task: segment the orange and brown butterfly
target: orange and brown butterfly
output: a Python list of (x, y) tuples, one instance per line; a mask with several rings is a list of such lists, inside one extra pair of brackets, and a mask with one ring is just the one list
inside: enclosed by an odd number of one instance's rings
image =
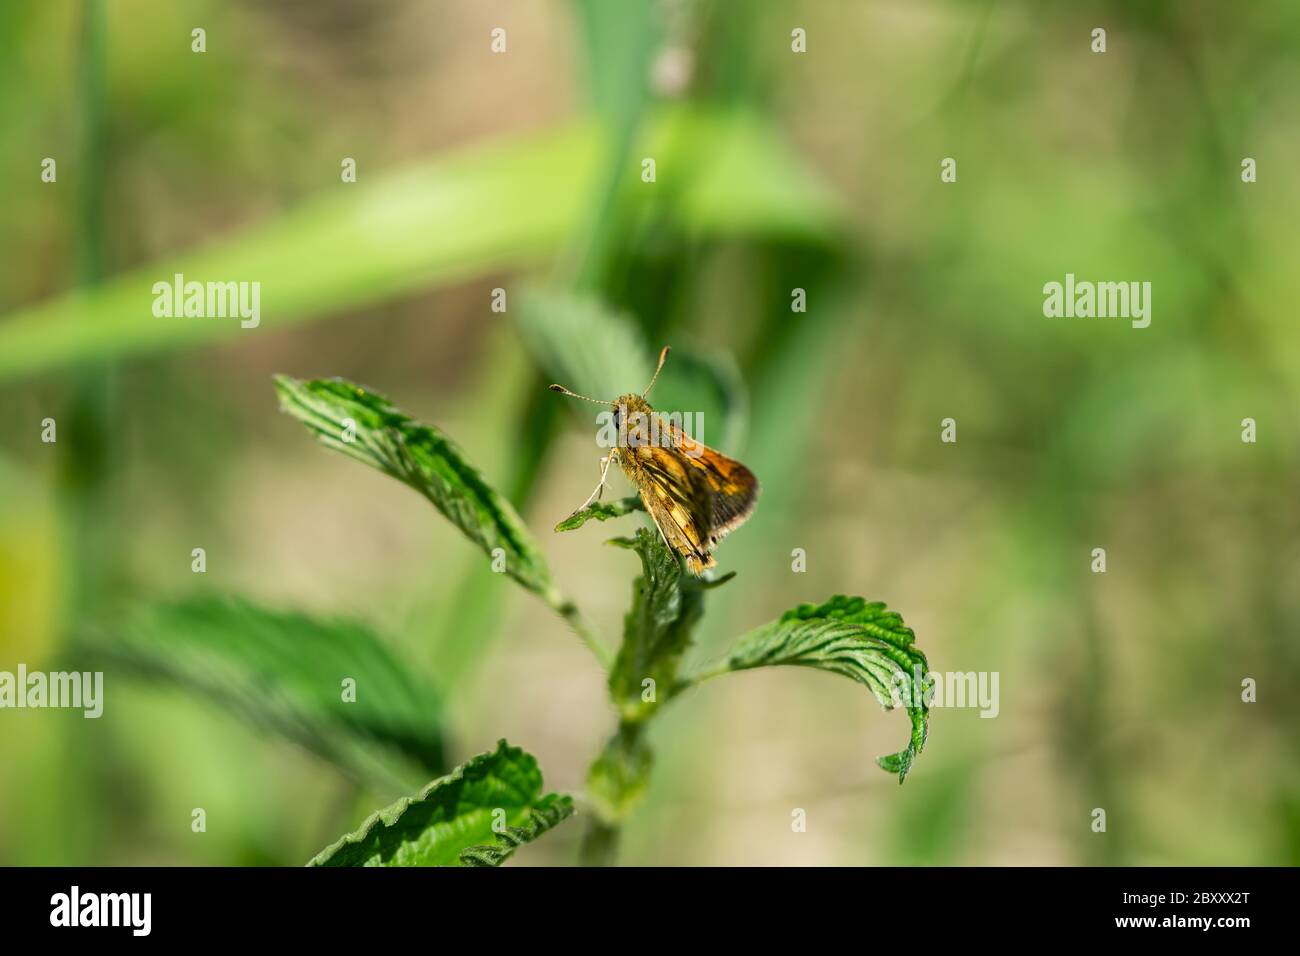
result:
[(723, 537), (741, 525), (754, 511), (760, 484), (748, 467), (697, 441), (673, 423), (657, 414), (645, 398), (661, 372), (670, 349), (665, 345), (650, 383), (641, 395), (626, 394), (607, 402), (581, 396), (556, 383), (550, 389), (573, 397), (611, 406), (618, 439), (602, 462), (600, 481), (590, 497), (573, 514), (581, 511), (601, 496), (610, 464), (617, 461), (633, 485), (667, 545), (685, 559), (688, 569), (697, 575), (717, 564), (712, 554)]

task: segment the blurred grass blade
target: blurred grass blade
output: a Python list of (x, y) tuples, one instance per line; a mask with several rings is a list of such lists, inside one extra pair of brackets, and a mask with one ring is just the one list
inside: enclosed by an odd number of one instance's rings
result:
[(341, 187), (232, 237), (115, 277), (91, 293), (70, 293), (21, 311), (0, 324), (0, 378), (36, 372), (66, 363), (163, 350), (230, 336), (258, 334), (241, 328), (238, 319), (155, 318), (152, 314), (153, 284), (181, 272), (188, 280), (261, 282), (262, 328), (276, 328), (370, 304), (492, 269), (537, 262), (549, 254), (566, 238), (581, 210), (583, 190), (596, 172), (601, 142), (593, 127), (585, 124), (546, 134), (479, 146), (353, 187)]
[(888, 772), (897, 773), (901, 784), (925, 743), (928, 727), (925, 687), (928, 666), (925, 655), (914, 646), (914, 635), (898, 614), (887, 610), (882, 602), (869, 603), (859, 597), (836, 596), (820, 606), (805, 604), (787, 612), (777, 621), (743, 636), (731, 651), (722, 669), (734, 671), (764, 666), (786, 665), (805, 666), (840, 674), (865, 685), (886, 710), (905, 702), (913, 726), (908, 746), (900, 752), (878, 758), (879, 765)]
[[(363, 623), (338, 619), (314, 619), (298, 613), (269, 610), (243, 601), (203, 597), (177, 603), (142, 606), (129, 613), (118, 626), (81, 637), (86, 654), (130, 675), (164, 680), (195, 691), (260, 728), (273, 730), (355, 773), (363, 782), (391, 784), (445, 770), (440, 697)], [(355, 701), (344, 701), (344, 680), (355, 680)]]
[(422, 494), (491, 559), (499, 548), (505, 559), (505, 572), (521, 584), (554, 605), (562, 603), (543, 555), (513, 507), (486, 482), (481, 473), (466, 461), (456, 446), (435, 427), (416, 422), (383, 397), (341, 379), (303, 381), (277, 375), (275, 382), (283, 410), (303, 423), (321, 443), (380, 470)]
[(616, 5), (600, 0), (572, 0), (585, 44), (586, 88), (591, 98), (591, 107), (600, 122), (606, 146), (606, 157), (587, 194), (587, 207), (577, 224), (561, 272), (571, 276), (574, 288), (593, 290), (605, 288), (630, 231), (635, 204), (627, 202), (625, 187), (632, 170), (636, 168), (635, 146), (651, 104), (650, 85), (653, 60), (663, 38), (664, 10), (658, 0), (624, 0)]
[(495, 751), (478, 755), (446, 776), (432, 782), (417, 795), (400, 800), (368, 818), (358, 830), (345, 836), (310, 860), (308, 866), (498, 866), (520, 845), (532, 841), (574, 813), (571, 797), (554, 794), (542, 795), (543, 778), (535, 758), (501, 739)]
[[(235, 235), (119, 275), (90, 290), (75, 290), (21, 310), (0, 321), (0, 380), (44, 372), (62, 366), (185, 347), (220, 338), (257, 334), (233, 319), (155, 318), (152, 285), (182, 273), (188, 281), (261, 282), (262, 328), (276, 329), (486, 272), (534, 264), (556, 254), (588, 214), (586, 199), (605, 166), (610, 148), (598, 124), (586, 121), (557, 131), (477, 145), (353, 187), (341, 187)], [(826, 236), (835, 220), (832, 204), (772, 129), (755, 115), (680, 109), (660, 113), (650, 125), (648, 142), (672, 153), (659, 167), (691, 171), (675, 207), (681, 223), (695, 235), (791, 234)], [(633, 193), (630, 202), (649, 202)]]
[[(533, 287), (525, 291), (520, 307), (513, 311), (514, 321), (529, 354), (546, 376), (576, 392), (601, 401), (610, 401), (622, 394), (641, 391), (649, 381), (654, 369), (646, 343), (636, 325), (626, 317), (612, 311), (597, 299), (545, 288)], [(556, 402), (579, 405), (571, 400), (555, 397)], [(595, 413), (591, 406), (582, 406), (578, 411)]]
[(654, 56), (663, 37), (662, 5), (655, 0), (623, 0), (615, 5), (602, 0), (571, 0), (582, 29), (588, 74), (586, 87), (594, 100), (593, 107), (611, 125), (632, 123), (649, 99), (649, 83)]
[[(698, 236), (739, 235), (822, 245), (842, 239), (842, 217), (830, 192), (807, 168), (774, 127), (757, 113), (741, 110), (708, 110), (683, 105), (663, 112), (661, 121), (648, 126), (643, 155), (656, 157), (659, 183), (680, 176), (681, 192), (673, 197), (672, 214), (688, 233)], [(644, 188), (639, 182), (628, 183), (630, 189)]]

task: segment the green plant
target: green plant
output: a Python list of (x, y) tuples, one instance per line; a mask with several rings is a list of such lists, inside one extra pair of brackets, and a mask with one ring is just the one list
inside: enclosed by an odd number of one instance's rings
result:
[[(275, 381), (283, 410), (303, 423), (322, 443), (398, 479), (424, 496), (494, 562), (494, 567), (537, 596), (568, 623), (603, 667), (618, 726), (588, 771), (585, 791), (577, 800), (592, 813), (581, 851), (584, 864), (604, 864), (613, 861), (620, 829), (645, 792), (654, 760), (646, 732), (659, 710), (686, 690), (722, 674), (763, 666), (805, 666), (847, 676), (865, 685), (886, 710), (906, 700), (912, 728), (906, 747), (877, 761), (902, 782), (925, 743), (928, 717), (917, 686), (926, 684), (927, 662), (899, 615), (863, 598), (836, 596), (819, 605), (804, 604), (741, 637), (717, 665), (693, 671), (684, 664), (709, 593), (735, 577), (696, 578), (647, 526), (607, 543), (633, 551), (641, 561), (618, 652), (613, 654), (587, 624), (574, 601), (558, 588), (540, 549), (517, 513), (439, 429), (413, 420), (381, 396), (342, 379), (303, 381), (281, 376)], [(482, 754), (377, 814), (312, 860), (313, 865), (495, 865), (574, 813), (573, 798), (542, 792), (542, 776), (533, 757), (501, 741), (496, 751)], [(615, 520), (642, 510), (638, 498), (591, 506), (559, 524), (557, 531), (577, 530), (590, 520)]]

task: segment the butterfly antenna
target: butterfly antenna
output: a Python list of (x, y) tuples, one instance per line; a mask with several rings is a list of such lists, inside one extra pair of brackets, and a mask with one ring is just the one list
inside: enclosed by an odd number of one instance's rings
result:
[(578, 394), (559, 384), (552, 384), (548, 387), (552, 391), (558, 392), (566, 395), (572, 397), (595, 403), (604, 405), (609, 403)]
[(670, 346), (664, 346), (660, 354), (657, 367), (653, 377), (642, 394), (643, 399), (647, 395), (655, 383), (664, 365), (667, 356), (670, 350)]

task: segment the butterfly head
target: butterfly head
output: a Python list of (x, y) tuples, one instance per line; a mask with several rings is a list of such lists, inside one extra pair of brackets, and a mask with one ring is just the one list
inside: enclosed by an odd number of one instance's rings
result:
[(625, 420), (634, 421), (636, 416), (644, 416), (653, 412), (652, 406), (641, 396), (633, 393), (629, 393), (618, 397), (611, 402), (615, 424), (620, 424)]
[[(655, 373), (645, 390), (640, 395), (633, 393), (624, 394), (608, 403), (613, 411), (613, 423), (622, 435), (630, 431), (638, 431), (649, 428), (653, 409), (645, 398), (655, 383), (668, 355), (669, 347), (665, 346), (661, 351)], [(559, 384), (553, 384), (548, 387), (553, 391), (596, 404), (607, 404), (603, 401), (578, 394)]]
[(611, 403), (614, 427), (619, 431), (620, 445), (635, 446), (648, 443), (651, 439), (651, 418), (654, 409), (642, 396), (632, 393), (620, 396)]

